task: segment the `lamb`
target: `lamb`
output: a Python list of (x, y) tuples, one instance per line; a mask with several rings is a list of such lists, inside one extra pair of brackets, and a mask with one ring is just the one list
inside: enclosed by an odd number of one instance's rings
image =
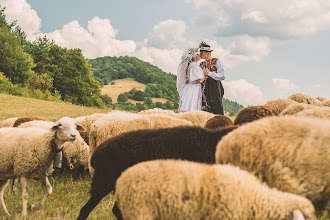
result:
[(281, 117), (272, 117), (266, 118), (244, 125), (240, 127), (223, 138), (218, 144), (216, 152), (216, 162), (222, 164), (231, 164), (237, 166), (254, 174), (269, 185), (283, 191), (299, 195), (307, 198), (311, 200), (317, 210), (330, 210), (330, 134), (330, 121), (312, 118), (308, 118), (293, 116), (283, 116)]
[(115, 197), (123, 217), (117, 219), (133, 220), (156, 219), (170, 220), (175, 219), (207, 219), (211, 220), (226, 219), (246, 220), (253, 219), (306, 219), (316, 219), (314, 207), (310, 201), (300, 196), (272, 189), (258, 181), (256, 177), (236, 167), (225, 165), (210, 165), (193, 162), (176, 160), (156, 160), (140, 163), (129, 168), (121, 175), (116, 184), (116, 192)]
[(217, 115), (207, 121), (204, 126), (204, 128), (212, 129), (216, 129), (225, 127), (232, 126), (234, 125), (230, 118), (226, 117), (228, 116), (221, 115)]
[[(64, 165), (68, 164), (68, 168), (72, 170), (72, 169), (80, 167), (88, 168), (89, 156), (89, 147), (85, 141), (84, 141), (80, 135), (77, 135), (76, 141), (74, 142), (65, 142), (63, 145), (63, 157), (65, 158), (64, 163)], [(24, 123), (19, 126), (20, 128), (37, 127), (42, 128), (48, 130), (56, 124), (53, 122), (44, 121), (40, 121), (36, 120), (37, 121), (32, 121)]]
[(204, 111), (188, 111), (190, 112), (186, 112), (178, 114), (177, 115), (176, 117), (180, 119), (183, 119), (191, 122), (194, 126), (198, 126), (203, 127), (208, 120), (215, 116), (214, 114)]
[(277, 100), (272, 100), (267, 102), (265, 105), (266, 107), (270, 108), (274, 115), (278, 115), (286, 108), (290, 105), (295, 104), (297, 104), (298, 103), (292, 100), (282, 99), (275, 99)]
[(13, 126), (14, 127), (19, 127), (19, 125), (20, 125), (27, 122), (36, 120), (41, 121), (46, 121), (50, 122), (51, 121), (43, 117), (35, 116), (27, 116), (25, 117), (21, 117), (16, 120)]
[(31, 210), (36, 210), (41, 208), (44, 203), (46, 198), (52, 193), (52, 187), (47, 178), (53, 170), (52, 166), (55, 155), (61, 150), (63, 144), (68, 141), (75, 141), (79, 131), (83, 131), (85, 128), (75, 123), (73, 118), (64, 117), (55, 123), (55, 125), (49, 130), (34, 127), (28, 128), (0, 128), (0, 141), (1, 145), (0, 150), (0, 206), (6, 215), (10, 215), (5, 205), (3, 197), (5, 189), (10, 181), (8, 180), (20, 177), (20, 181), (22, 189), (22, 199), (23, 201), (22, 216), (27, 215), (27, 201), (28, 197), (27, 186), (27, 180), (31, 178), (39, 180), (46, 189), (46, 193), (39, 202), (31, 206)]
[(1, 121), (0, 122), (0, 128), (5, 127), (13, 127), (13, 126), (15, 122), (18, 118), (11, 118)]
[(314, 118), (326, 119), (330, 120), (330, 107), (320, 107), (322, 108), (308, 109), (304, 110), (298, 113), (297, 112), (297, 116), (311, 117)]
[(173, 111), (169, 110), (165, 110), (158, 108), (153, 108), (155, 109), (150, 109), (141, 111), (136, 114), (140, 114), (142, 115), (155, 114), (164, 114), (172, 117), (176, 117), (177, 115), (178, 114)]
[(300, 103), (315, 105), (319, 105), (320, 101), (317, 99), (305, 94), (299, 93), (295, 93), (288, 97), (289, 100), (292, 100), (297, 102)]
[[(176, 159), (183, 159), (207, 163), (215, 163), (215, 149), (218, 142), (222, 137), (237, 127), (229, 127), (222, 129), (213, 130), (190, 126), (183, 127), (179, 127), (141, 130), (124, 133), (109, 139), (101, 144), (94, 152), (91, 159), (91, 165), (95, 170), (92, 181), (91, 190), (91, 196), (89, 200), (81, 210), (78, 219), (86, 219), (89, 214), (100, 201), (104, 197), (113, 190), (115, 190), (115, 184), (122, 171), (131, 166), (139, 162), (156, 159), (165, 159), (169, 158)], [(113, 209), (116, 210), (116, 204)]]
[(280, 113), (281, 117), (283, 115), (296, 115), (297, 113), (306, 109), (311, 109), (318, 108), (317, 106), (313, 105), (306, 104), (302, 103), (296, 103), (298, 104), (294, 104), (289, 106)]
[(251, 122), (257, 120), (261, 118), (273, 116), (274, 115), (271, 109), (265, 106), (261, 105), (259, 106), (249, 106), (242, 109), (239, 112), (236, 116), (234, 121), (234, 125), (242, 125), (242, 124)]

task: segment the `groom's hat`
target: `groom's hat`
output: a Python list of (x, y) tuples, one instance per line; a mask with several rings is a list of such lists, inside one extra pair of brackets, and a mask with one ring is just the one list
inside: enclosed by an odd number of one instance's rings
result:
[(211, 52), (214, 50), (211, 50), (210, 46), (206, 43), (202, 41), (199, 45), (200, 51), (204, 51)]

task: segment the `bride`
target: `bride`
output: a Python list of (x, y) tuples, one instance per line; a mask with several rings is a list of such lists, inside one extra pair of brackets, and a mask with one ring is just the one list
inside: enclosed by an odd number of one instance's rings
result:
[(182, 56), (182, 61), (178, 67), (177, 78), (177, 89), (179, 93), (180, 98), (178, 111), (179, 113), (196, 110), (201, 110), (202, 106), (202, 97), (201, 84), (207, 75), (208, 75), (209, 69), (205, 69), (204, 72), (199, 65), (202, 60), (200, 58), (200, 53), (199, 48), (189, 48), (187, 53), (186, 51)]

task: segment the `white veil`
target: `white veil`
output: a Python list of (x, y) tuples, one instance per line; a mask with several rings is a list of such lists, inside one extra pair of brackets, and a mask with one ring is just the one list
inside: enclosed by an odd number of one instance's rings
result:
[(187, 71), (188, 67), (188, 62), (187, 60), (183, 60), (180, 64), (177, 70), (177, 90), (180, 95), (180, 93), (181, 91), (186, 82), (187, 79), (186, 76)]

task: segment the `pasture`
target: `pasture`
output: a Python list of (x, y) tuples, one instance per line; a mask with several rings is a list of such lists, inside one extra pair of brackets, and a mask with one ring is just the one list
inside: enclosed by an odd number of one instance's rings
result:
[[(57, 169), (49, 178), (50, 182), (53, 187), (53, 192), (46, 201), (41, 210), (29, 212), (26, 219), (76, 219), (82, 206), (88, 201), (91, 178), (88, 172), (78, 177), (73, 177), (70, 173), (65, 172), (61, 175)], [(45, 117), (53, 121), (57, 120), (64, 116), (75, 117), (92, 114), (98, 112), (107, 112), (110, 110), (83, 107), (65, 103), (59, 103), (39, 100), (8, 95), (0, 94), (0, 120), (15, 117), (34, 115)], [(6, 189), (4, 196), (8, 211), (11, 213), (12, 217), (5, 217), (0, 210), (0, 219), (21, 219), (20, 214), (22, 207), (21, 191), (19, 186), (17, 191), (11, 192), (11, 184)], [(90, 214), (89, 219), (115, 219), (111, 211), (114, 202), (114, 198), (113, 194), (108, 194)], [(44, 190), (40, 183), (29, 179), (29, 198), (28, 205), (36, 203), (44, 195)], [(318, 213), (318, 220), (329, 220), (330, 216), (327, 212)]]

